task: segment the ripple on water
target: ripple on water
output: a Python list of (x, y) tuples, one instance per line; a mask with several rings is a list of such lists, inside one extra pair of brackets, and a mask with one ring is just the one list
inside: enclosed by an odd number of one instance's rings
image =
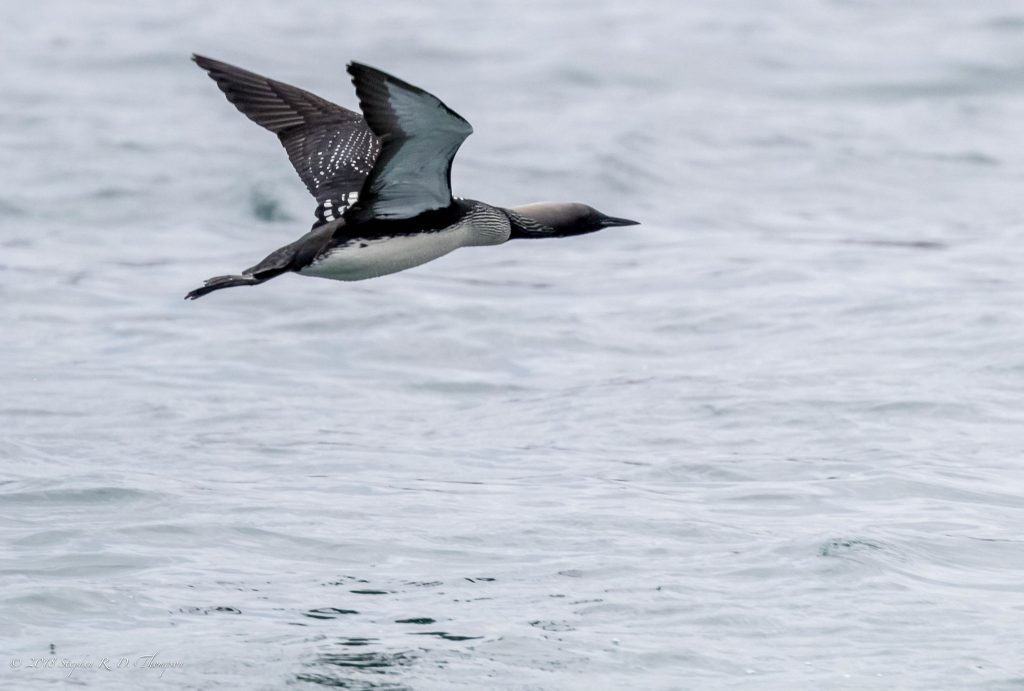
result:
[(332, 607), (321, 607), (303, 612), (302, 615), (313, 619), (324, 620), (336, 619), (345, 615), (349, 615), (360, 614), (357, 610)]
[(65, 506), (134, 504), (149, 502), (163, 495), (156, 492), (116, 486), (102, 486), (89, 488), (70, 488), (46, 490), (28, 490), (3, 493), (3, 500), (7, 503), (37, 507), (49, 505), (54, 506)]
[(297, 681), (335, 688), (353, 689), (359, 691), (400, 691), (411, 688), (401, 682), (387, 677), (396, 676), (418, 659), (413, 651), (351, 651), (351, 647), (360, 648), (372, 643), (369, 639), (337, 639), (333, 645), (340, 646), (343, 650), (332, 650), (318, 653), (314, 659), (304, 665), (307, 669), (296, 676)]
[(250, 210), (253, 217), (261, 221), (271, 223), (292, 221), (296, 220), (291, 214), (286, 211), (281, 201), (274, 194), (264, 187), (258, 186), (253, 188), (250, 194)]

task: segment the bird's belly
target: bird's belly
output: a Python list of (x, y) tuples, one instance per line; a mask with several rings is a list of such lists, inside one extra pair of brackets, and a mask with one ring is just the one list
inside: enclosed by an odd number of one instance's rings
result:
[(449, 253), (464, 244), (463, 234), (456, 229), (374, 239), (356, 239), (332, 249), (298, 272), (304, 275), (347, 281), (363, 280), (401, 271), (425, 263)]

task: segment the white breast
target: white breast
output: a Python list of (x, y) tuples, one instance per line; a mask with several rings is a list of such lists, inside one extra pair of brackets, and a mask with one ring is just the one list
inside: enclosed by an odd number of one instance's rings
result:
[(298, 272), (304, 275), (347, 281), (363, 280), (401, 271), (431, 261), (469, 243), (466, 226), (455, 226), (442, 231), (375, 239), (356, 240), (334, 249)]

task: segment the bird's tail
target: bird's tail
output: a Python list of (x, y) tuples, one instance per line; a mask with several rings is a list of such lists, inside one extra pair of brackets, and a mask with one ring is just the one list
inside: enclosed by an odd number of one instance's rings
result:
[(265, 280), (251, 275), (246, 275), (227, 275), (214, 277), (206, 280), (202, 286), (188, 293), (185, 297), (186, 300), (195, 300), (211, 292), (225, 288), (246, 285), (255, 285), (261, 283)]
[(311, 262), (317, 254), (330, 239), (334, 231), (344, 221), (335, 221), (317, 227), (296, 241), (273, 252), (256, 265), (244, 270), (241, 274), (218, 276), (206, 280), (202, 286), (188, 293), (184, 299), (194, 300), (214, 291), (224, 288), (247, 285), (257, 285), (287, 272), (295, 271)]

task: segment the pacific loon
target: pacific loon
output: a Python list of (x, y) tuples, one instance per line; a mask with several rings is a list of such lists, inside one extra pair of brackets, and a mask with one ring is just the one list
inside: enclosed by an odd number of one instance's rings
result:
[(374, 68), (353, 61), (348, 66), (363, 115), (327, 101), (311, 93), (216, 60), (196, 55), (192, 57), (209, 75), (241, 113), (278, 136), (295, 170), (318, 203), (311, 231), (240, 274), (213, 277), (185, 296), (193, 300), (221, 288), (259, 284), (286, 272), (349, 281), (372, 278), (414, 267), (466, 246), (498, 245), (515, 238), (543, 238), (579, 235), (614, 226), (636, 225), (637, 221), (607, 216), (584, 204), (544, 202), (506, 209), (477, 201), (453, 197), (450, 184), (452, 161), (461, 144), (474, 131), (468, 122), (430, 93)]

